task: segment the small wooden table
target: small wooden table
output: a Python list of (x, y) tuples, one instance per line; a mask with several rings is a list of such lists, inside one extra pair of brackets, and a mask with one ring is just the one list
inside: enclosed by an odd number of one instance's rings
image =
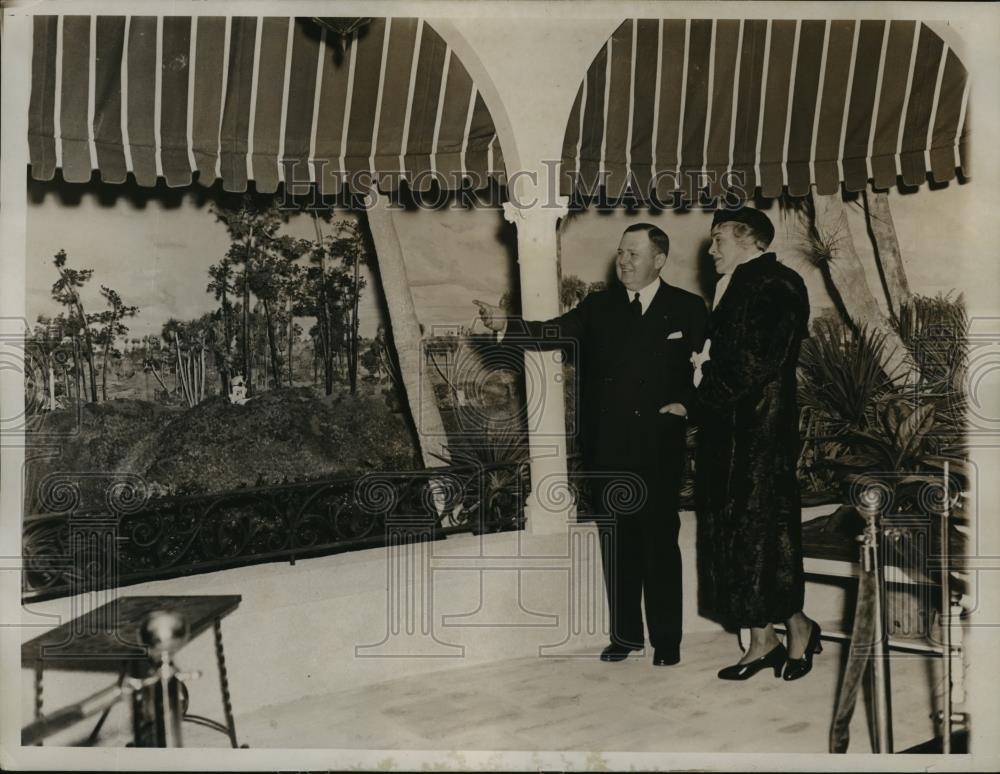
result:
[[(127, 676), (143, 677), (153, 665), (144, 645), (140, 644), (139, 629), (147, 615), (156, 610), (167, 610), (180, 614), (187, 621), (190, 641), (209, 628), (213, 629), (225, 720), (225, 724), (201, 716), (185, 714), (184, 720), (213, 728), (227, 735), (233, 748), (238, 747), (222, 641), (221, 620), (237, 608), (241, 601), (241, 595), (214, 596), (127, 596), (116, 599), (22, 644), (22, 667), (35, 669), (35, 719), (42, 716), (44, 669), (118, 673), (119, 683)], [(134, 746), (158, 746), (150, 713), (150, 702), (143, 703), (141, 693), (135, 693), (132, 698)], [(106, 709), (87, 742), (94, 743), (108, 713)]]

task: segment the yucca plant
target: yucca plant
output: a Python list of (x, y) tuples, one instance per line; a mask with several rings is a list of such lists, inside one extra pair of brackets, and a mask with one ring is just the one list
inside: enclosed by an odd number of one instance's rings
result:
[(868, 328), (854, 330), (842, 324), (829, 320), (820, 320), (815, 327), (813, 334), (802, 343), (799, 362), (799, 401), (803, 409), (819, 418), (832, 435), (869, 426), (874, 419), (873, 407), (892, 390), (892, 382), (881, 366), (886, 339), (880, 331)]
[(530, 479), (527, 465), (529, 458), (527, 436), (523, 427), (514, 420), (497, 423), (488, 423), (482, 433), (445, 447), (446, 454), (438, 458), (452, 466), (482, 468), (482, 476), (472, 479), (463, 499), (462, 520), (470, 524), (473, 532), (493, 532), (522, 527), (524, 520), (524, 500), (530, 488)]
[(829, 464), (851, 451), (845, 433), (866, 430), (875, 419), (875, 407), (892, 389), (892, 383), (882, 368), (885, 340), (880, 331), (864, 328), (856, 331), (838, 320), (820, 319), (814, 326), (813, 334), (802, 343), (799, 362), (798, 395), (801, 411), (800, 429), (803, 435), (803, 447), (798, 466), (798, 473), (809, 492), (833, 497), (839, 486), (838, 468)]

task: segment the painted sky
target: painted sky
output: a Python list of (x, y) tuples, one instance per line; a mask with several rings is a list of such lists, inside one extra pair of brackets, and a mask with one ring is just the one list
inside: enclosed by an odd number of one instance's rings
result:
[[(158, 333), (167, 318), (192, 319), (216, 307), (213, 295), (206, 291), (208, 267), (222, 258), (230, 245), (227, 232), (210, 211), (210, 193), (196, 187), (184, 191), (159, 188), (149, 191), (130, 186), (87, 185), (29, 182), (26, 308), (29, 320), (60, 311), (49, 292), (57, 276), (51, 259), (60, 248), (67, 251), (70, 266), (95, 269), (93, 277), (81, 296), (88, 313), (101, 309), (100, 284), (107, 284), (119, 291), (126, 303), (140, 307), (141, 314), (129, 321), (131, 338)], [(471, 324), (476, 316), (471, 298), (498, 296), (512, 281), (513, 256), (498, 235), (505, 222), (498, 210), (456, 210), (400, 212), (396, 218), (407, 255), (407, 268), (420, 318), (428, 325)], [(383, 315), (377, 276), (367, 269), (364, 274), (367, 284), (360, 306), (361, 335), (373, 336)], [(296, 236), (314, 238), (314, 227), (309, 216), (294, 216), (284, 231)]]

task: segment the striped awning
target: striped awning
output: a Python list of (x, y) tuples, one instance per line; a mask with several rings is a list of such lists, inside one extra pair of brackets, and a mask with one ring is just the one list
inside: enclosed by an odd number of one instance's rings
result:
[(122, 183), (130, 171), (139, 185), (153, 186), (161, 176), (169, 187), (190, 185), (196, 171), (198, 183), (208, 185), (220, 177), (227, 191), (245, 191), (251, 179), (259, 192), (274, 192), (281, 181), (318, 182), (324, 193), (337, 193), (345, 183), (354, 190), (367, 189), (373, 176), (381, 189), (393, 189), (404, 176), (411, 186), (426, 190), (434, 179), (447, 188), (461, 188), (463, 176), (482, 187), (490, 177), (503, 178), (504, 164), (492, 117), (465, 67), (441, 37), (426, 21), (412, 18), (375, 19), (344, 41), (311, 19), (276, 17), (91, 16), (35, 16), (29, 124), (30, 163), (35, 179), (50, 180), (58, 167), (69, 182), (87, 182), (96, 169), (105, 183)]
[(758, 187), (764, 197), (807, 194), (814, 183), (819, 193), (863, 189), (870, 179), (880, 189), (895, 185), (899, 176), (908, 185), (919, 185), (931, 174), (939, 183), (954, 178), (958, 167), (967, 176), (968, 79), (966, 69), (951, 48), (929, 27), (916, 21), (676, 20), (629, 19), (623, 22), (594, 59), (580, 87), (564, 135), (561, 193), (594, 195), (603, 184), (608, 195), (619, 197), (628, 179), (644, 199), (652, 189), (663, 202), (677, 189), (692, 200), (700, 189), (718, 197), (725, 189), (750, 197)]

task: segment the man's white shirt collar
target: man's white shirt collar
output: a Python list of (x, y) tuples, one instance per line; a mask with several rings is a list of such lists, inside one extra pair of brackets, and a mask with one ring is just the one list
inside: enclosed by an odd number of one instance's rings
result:
[(633, 301), (636, 292), (639, 292), (639, 300), (643, 314), (646, 312), (654, 297), (659, 288), (660, 282), (659, 275), (652, 282), (638, 291), (631, 290), (624, 288), (629, 302)]
[(729, 272), (722, 275), (717, 282), (712, 307), (713, 310), (717, 307), (731, 280), (732, 274), (738, 266), (742, 265), (763, 255), (765, 251), (760, 251), (743, 259)]

